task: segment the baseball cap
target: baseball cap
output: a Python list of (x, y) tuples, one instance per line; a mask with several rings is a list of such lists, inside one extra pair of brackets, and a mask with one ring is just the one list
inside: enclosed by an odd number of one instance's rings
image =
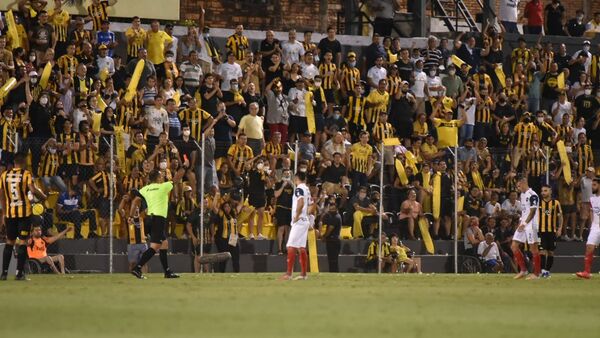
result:
[(28, 75), (31, 77), (37, 77), (38, 75), (39, 74), (35, 71), (30, 71)]
[(454, 101), (452, 98), (448, 97), (444, 97), (442, 100), (443, 110), (445, 112), (453, 112), (453, 105)]
[(594, 167), (591, 167), (591, 166), (587, 168), (586, 171), (592, 172), (596, 172), (595, 171)]
[(347, 57), (356, 57), (356, 53), (354, 51), (350, 51), (349, 53), (348, 51)]
[(101, 44), (98, 48), (98, 50), (106, 50), (107, 48), (107, 46), (103, 44)]
[(184, 192), (191, 191), (192, 191), (192, 190), (191, 186), (187, 185), (184, 185), (183, 190)]
[(583, 43), (583, 45), (591, 45), (591, 42), (589, 40), (585, 40)]

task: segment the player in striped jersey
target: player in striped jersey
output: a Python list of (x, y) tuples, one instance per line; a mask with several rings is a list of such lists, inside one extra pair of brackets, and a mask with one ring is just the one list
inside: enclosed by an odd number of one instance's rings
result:
[(578, 142), (576, 146), (575, 145), (577, 162), (579, 164), (577, 173), (580, 177), (585, 174), (585, 170), (590, 167), (594, 167), (594, 155), (591, 146), (588, 142), (586, 134), (584, 132), (580, 132), (577, 136)]
[(66, 77), (75, 78), (77, 67), (79, 63), (75, 56), (76, 48), (74, 43), (70, 42), (66, 47), (66, 54), (59, 57), (56, 64), (60, 71), (60, 76)]
[(274, 132), (272, 136), (270, 141), (266, 144), (264, 149), (262, 155), (266, 157), (269, 163), (270, 168), (276, 168), (277, 162), (286, 157), (287, 157), (287, 151), (285, 146), (281, 144), (281, 132)]
[(205, 129), (212, 124), (213, 118), (209, 113), (204, 110), (200, 109), (197, 105), (196, 99), (193, 97), (188, 100), (188, 108), (184, 109), (179, 112), (179, 118), (182, 124), (186, 124), (190, 126), (191, 131), (191, 135), (194, 139), (198, 140), (202, 140), (202, 134)]
[(530, 187), (535, 191), (540, 191), (541, 185), (541, 180), (544, 178), (547, 171), (546, 158), (544, 152), (540, 146), (540, 142), (535, 137), (532, 142), (532, 147), (526, 150), (525, 164), (524, 168), (528, 176), (528, 182)]
[(13, 248), (16, 246), (15, 250), (17, 254), (17, 280), (27, 280), (24, 271), (24, 266), (27, 259), (27, 250), (25, 244), (30, 232), (31, 222), (30, 217), (32, 213), (29, 195), (33, 193), (39, 198), (46, 199), (46, 195), (34, 186), (31, 172), (25, 169), (26, 163), (26, 155), (22, 153), (16, 153), (14, 160), (15, 167), (2, 173), (0, 177), (0, 201), (2, 205), (2, 215), (6, 230), (6, 243), (4, 247), (2, 272), (0, 275), (0, 280), (6, 280), (8, 272), (9, 265), (13, 255)]
[(541, 191), (541, 196), (542, 198), (540, 203), (539, 218), (540, 256), (541, 254), (542, 277), (549, 277), (554, 258), (554, 251), (556, 248), (556, 240), (562, 230), (563, 218), (561, 205), (559, 201), (552, 198), (552, 188), (548, 185), (543, 185)]

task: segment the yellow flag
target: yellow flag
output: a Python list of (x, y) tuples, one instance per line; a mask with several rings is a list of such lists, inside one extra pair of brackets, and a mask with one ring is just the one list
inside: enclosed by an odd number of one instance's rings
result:
[(404, 166), (400, 160), (399, 159), (395, 159), (395, 166), (397, 173), (399, 177), (400, 182), (405, 186), (409, 184), (408, 178), (406, 174)]
[(97, 105), (99, 109), (103, 112), (104, 112), (105, 108), (106, 110), (107, 105), (103, 99), (99, 93), (97, 96)]
[(6, 12), (5, 16), (8, 28), (8, 34), (7, 34), (10, 39), (10, 43), (11, 49), (14, 49), (18, 47), (22, 47), (20, 38), (17, 29), (17, 27), (12, 10), (10, 10)]
[(101, 120), (102, 114), (100, 113), (92, 113), (92, 119), (93, 117), (92, 126), (92, 130), (97, 133), (101, 132), (100, 131)]
[(565, 77), (564, 72), (562, 72), (558, 75), (557, 80), (557, 85), (559, 89), (564, 89), (565, 87)]
[(13, 77), (7, 80), (1, 88), (0, 86), (0, 99), (4, 99), (8, 94), (15, 86), (17, 82), (15, 78)]
[(312, 134), (316, 134), (316, 126), (313, 107), (312, 101), (313, 97), (313, 93), (309, 90), (305, 95), (305, 108), (308, 127), (308, 131)]
[(397, 138), (387, 138), (383, 140), (383, 141), (384, 146), (393, 146), (400, 145), (400, 140)]
[(43, 70), (39, 81), (41, 88), (45, 90), (47, 88), (49, 79), (51, 74), (52, 69), (52, 65), (51, 62), (47, 62)]
[(506, 87), (505, 80), (505, 74), (503, 70), (501, 65), (497, 64), (499, 65), (496, 65), (495, 70), (496, 75), (503, 89), (504, 88)]
[(131, 102), (134, 96), (136, 95), (137, 91), (137, 87), (143, 71), (145, 65), (145, 61), (141, 59), (137, 62), (137, 63), (134, 71), (130, 80), (130, 82), (127, 88), (127, 91), (124, 97), (126, 101), (127, 102)]
[[(465, 62), (461, 59), (455, 55), (452, 55), (451, 58), (452, 62), (456, 67), (460, 68)], [(467, 71), (470, 71), (471, 67), (472, 68), (471, 66), (467, 64)]]

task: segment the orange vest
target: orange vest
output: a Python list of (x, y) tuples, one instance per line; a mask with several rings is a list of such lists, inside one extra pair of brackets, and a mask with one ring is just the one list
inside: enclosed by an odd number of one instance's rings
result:
[(46, 242), (41, 238), (32, 238), (33, 244), (32, 246), (30, 245), (27, 246), (28, 257), (34, 259), (41, 259), (47, 256), (47, 251)]

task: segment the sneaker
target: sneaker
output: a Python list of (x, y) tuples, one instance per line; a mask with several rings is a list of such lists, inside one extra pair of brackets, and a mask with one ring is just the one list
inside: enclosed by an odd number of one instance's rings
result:
[(133, 270), (132, 268), (131, 274), (135, 276), (136, 278), (141, 279), (146, 279), (146, 277), (142, 274), (141, 269), (135, 268)]
[(167, 271), (164, 275), (164, 278), (170, 279), (173, 278), (179, 278), (181, 277), (177, 274), (171, 271)]
[(294, 281), (299, 280), (306, 280), (309, 278), (306, 275), (302, 276), (303, 275), (298, 275), (300, 276), (295, 276), (297, 277), (293, 278)]
[(542, 269), (541, 276), (543, 278), (550, 278), (550, 272), (546, 270)]
[(255, 239), (254, 235), (252, 234), (250, 234), (248, 238), (248, 239), (253, 240)]
[(577, 272), (576, 275), (578, 278), (586, 279), (590, 279), (591, 278), (591, 274), (588, 272), (582, 271), (584, 272)]
[(568, 235), (564, 235), (563, 237), (562, 235), (562, 240), (568, 242), (572, 241), (572, 240)]
[(573, 240), (577, 242), (581, 242), (583, 241), (582, 237), (576, 236), (574, 236)]
[(527, 271), (521, 271), (516, 275), (515, 274), (514, 279), (521, 279), (528, 275)]
[(266, 240), (267, 238), (260, 233), (259, 233), (256, 239), (259, 240)]
[(28, 281), (31, 279), (27, 278), (27, 276), (23, 273), (19, 273), (21, 274), (17, 274), (15, 278), (16, 281)]
[(540, 278), (539, 276), (533, 273), (531, 274), (529, 274), (526, 278), (526, 280), (535, 280)]
[(0, 281), (4, 281), (7, 280), (7, 275), (6, 273), (2, 273), (0, 276)]
[(278, 278), (278, 280), (283, 281), (287, 281), (292, 280), (292, 276), (287, 274), (286, 274), (282, 275), (282, 276)]

